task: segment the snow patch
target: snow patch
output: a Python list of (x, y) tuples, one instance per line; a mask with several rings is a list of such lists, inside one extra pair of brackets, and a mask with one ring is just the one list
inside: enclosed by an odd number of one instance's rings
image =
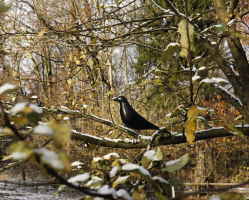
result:
[(38, 125), (34, 128), (34, 132), (38, 134), (46, 135), (50, 135), (53, 134), (53, 130), (49, 127), (46, 125)]

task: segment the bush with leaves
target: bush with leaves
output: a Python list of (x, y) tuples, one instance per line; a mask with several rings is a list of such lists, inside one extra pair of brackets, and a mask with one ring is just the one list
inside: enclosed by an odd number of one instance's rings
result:
[[(52, 140), (56, 149), (62, 149), (70, 139), (71, 135), (71, 126), (67, 124), (61, 124), (56, 121), (49, 123), (41, 123), (40, 120), (43, 113), (41, 108), (33, 104), (23, 102), (15, 105), (9, 112), (5, 111), (1, 104), (1, 114), (5, 128), (1, 131), (3, 135), (14, 134), (20, 139), (11, 145), (8, 150), (9, 154), (8, 158), (15, 160), (29, 160), (31, 163), (39, 165), (41, 169), (58, 179), (59, 183), (64, 184), (59, 187), (58, 192), (67, 186), (81, 191), (87, 195), (84, 199), (92, 199), (92, 196), (113, 199), (145, 199), (146, 195), (146, 188), (149, 184), (154, 190), (156, 196), (160, 199), (166, 199), (165, 195), (170, 192), (170, 182), (164, 179), (160, 176), (152, 176), (150, 172), (154, 167), (159, 167), (161, 175), (164, 171), (171, 172), (178, 170), (186, 164), (188, 160), (188, 153), (177, 160), (167, 162), (162, 164), (163, 155), (159, 147), (157, 151), (153, 150), (149, 150), (144, 153), (141, 160), (141, 165), (132, 163), (130, 159), (121, 159), (118, 153), (110, 153), (104, 156), (93, 158), (91, 166), (93, 171), (77, 175), (66, 180), (63, 176), (59, 175), (62, 172), (71, 172), (71, 167), (76, 167), (83, 164), (78, 161), (72, 163), (66, 154), (56, 152), (42, 147), (36, 148), (34, 144), (26, 139), (21, 135), (16, 127), (21, 125), (30, 130), (31, 134), (40, 134), (49, 136), (50, 138), (45, 145)], [(9, 84), (5, 84), (0, 89), (1, 94), (8, 94), (19, 91), (20, 87)]]

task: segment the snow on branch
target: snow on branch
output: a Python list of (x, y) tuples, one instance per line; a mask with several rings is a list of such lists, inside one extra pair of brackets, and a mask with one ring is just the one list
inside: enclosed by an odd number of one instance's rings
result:
[[(68, 109), (63, 107), (55, 109), (54, 108), (50, 108), (42, 107), (43, 111), (46, 113), (50, 112), (51, 113), (62, 114), (73, 115), (77, 117), (78, 118), (87, 118), (92, 120), (106, 125), (109, 126), (120, 129), (122, 131), (126, 132), (130, 135), (135, 138), (139, 138), (140, 135), (132, 130), (126, 127), (121, 125), (117, 126), (117, 123), (111, 121), (107, 119), (101, 118), (90, 113), (81, 112), (78, 110), (68, 110)], [(0, 101), (2, 104), (4, 106), (8, 108), (13, 108), (14, 106), (14, 105), (8, 102), (7, 103), (5, 102)]]
[(243, 106), (243, 105), (239, 98), (238, 98), (234, 95), (229, 92), (228, 90), (223, 87), (219, 85), (217, 86), (219, 87), (214, 87), (216, 92), (221, 95), (222, 98), (226, 99), (227, 103), (228, 102), (236, 108), (239, 112), (244, 113), (242, 112)]

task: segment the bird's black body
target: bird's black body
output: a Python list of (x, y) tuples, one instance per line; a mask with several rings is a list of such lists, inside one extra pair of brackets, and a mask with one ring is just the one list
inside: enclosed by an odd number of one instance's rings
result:
[(114, 101), (119, 101), (120, 105), (120, 112), (121, 118), (123, 122), (127, 127), (137, 130), (144, 130), (153, 129), (158, 130), (159, 128), (159, 127), (151, 123), (144, 118), (133, 109), (127, 100), (124, 96), (120, 96), (116, 98), (113, 98)]

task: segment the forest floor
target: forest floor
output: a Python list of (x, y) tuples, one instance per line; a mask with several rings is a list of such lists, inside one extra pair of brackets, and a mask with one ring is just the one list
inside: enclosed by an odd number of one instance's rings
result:
[(81, 196), (82, 198), (82, 193), (80, 193), (74, 190), (74, 191), (70, 189), (66, 189), (55, 196), (55, 192), (56, 192), (58, 187), (44, 186), (43, 187), (39, 186), (38, 189), (35, 187), (29, 187), (8, 185), (6, 186), (0, 187), (0, 199), (3, 200), (15, 199), (16, 200), (44, 200), (59, 199), (64, 200), (62, 199), (71, 200), (78, 200)]

